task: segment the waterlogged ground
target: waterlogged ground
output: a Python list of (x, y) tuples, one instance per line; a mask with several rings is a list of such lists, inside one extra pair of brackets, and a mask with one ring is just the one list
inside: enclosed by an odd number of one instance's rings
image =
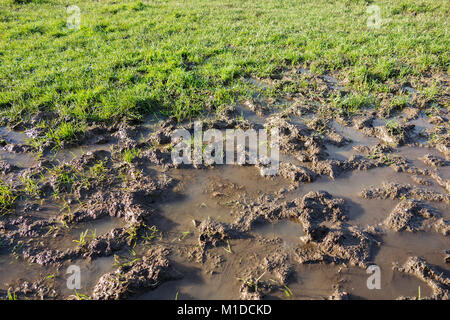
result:
[[(203, 127), (220, 129), (279, 127), (281, 162), (277, 176), (263, 176), (263, 165), (173, 165), (170, 155), (173, 145), (169, 137), (175, 129), (181, 127), (194, 131), (192, 122), (177, 123), (173, 118), (112, 125), (92, 125), (76, 140), (58, 147), (51, 143), (33, 146), (28, 139), (46, 134), (35, 125), (25, 123), (14, 129), (1, 127), (1, 173), (2, 177), (0, 231), (0, 297), (14, 299), (361, 299), (448, 299), (450, 295), (449, 263), (450, 259), (449, 160), (448, 111), (439, 105), (448, 103), (448, 95), (438, 104), (426, 104), (420, 108), (413, 103), (399, 110), (369, 109), (349, 114), (336, 112), (313, 97), (289, 95), (280, 100), (266, 99), (264, 92), (274, 84), (267, 80), (249, 79), (261, 90), (255, 97), (224, 109), (218, 116), (204, 119)], [(316, 77), (309, 80), (324, 86), (324, 90), (345, 95), (337, 81), (329, 77)], [(373, 264), (379, 267), (379, 289), (369, 289), (367, 268)], [(41, 113), (34, 118), (34, 123), (52, 115)], [(81, 288), (73, 288), (74, 279), (79, 275)]]

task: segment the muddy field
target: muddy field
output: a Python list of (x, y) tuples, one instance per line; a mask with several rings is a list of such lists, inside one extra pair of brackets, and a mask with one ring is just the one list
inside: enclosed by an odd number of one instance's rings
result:
[[(380, 109), (366, 110), (353, 115), (342, 114), (321, 103), (320, 96), (287, 95), (283, 100), (266, 98), (264, 92), (266, 88), (288, 81), (288, 77), (275, 80), (249, 79), (262, 90), (252, 99), (227, 108), (218, 116), (204, 119), (204, 127), (218, 129), (279, 127), (281, 162), (278, 176), (263, 176), (260, 165), (174, 166), (170, 156), (172, 131), (180, 127), (193, 131), (193, 123), (177, 123), (174, 119), (149, 119), (140, 123), (124, 123), (113, 126), (93, 125), (74, 142), (56, 150), (50, 141), (37, 149), (28, 144), (28, 139), (44, 134), (37, 124), (40, 120), (53, 117), (50, 113), (41, 112), (29, 122), (11, 128), (1, 127), (2, 214), (0, 220), (0, 296), (4, 298), (31, 299), (386, 299), (448, 299), (450, 295), (450, 240), (449, 182), (450, 140), (447, 110), (415, 101), (415, 89), (398, 88), (411, 95), (409, 106), (401, 111)], [(326, 93), (347, 94), (332, 76), (311, 76), (311, 80)], [(381, 268), (381, 289), (368, 290), (366, 268), (375, 264)], [(75, 290), (67, 287), (67, 269), (73, 265), (80, 267), (81, 289)], [(445, 88), (449, 82), (445, 77), (441, 83)]]

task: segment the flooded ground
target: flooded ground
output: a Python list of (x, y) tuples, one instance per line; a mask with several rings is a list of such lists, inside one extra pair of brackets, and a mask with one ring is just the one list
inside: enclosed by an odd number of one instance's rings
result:
[[(362, 114), (344, 119), (311, 108), (290, 102), (287, 108), (264, 100), (264, 95), (257, 95), (253, 102), (239, 103), (220, 118), (208, 119), (208, 126), (222, 130), (233, 128), (259, 128), (275, 124), (281, 128), (281, 163), (278, 176), (264, 177), (256, 165), (174, 166), (170, 158), (170, 135), (177, 126), (173, 119), (151, 119), (138, 125), (126, 125), (109, 130), (91, 129), (101, 138), (99, 143), (90, 143), (89, 136), (78, 145), (58, 149), (34, 150), (29, 146), (25, 132), (0, 128), (3, 145), (0, 155), (2, 164), (2, 214), (0, 218), (0, 295), (5, 298), (13, 291), (18, 298), (45, 299), (378, 299), (417, 298), (448, 299), (450, 280), (448, 272), (450, 242), (448, 236), (450, 229), (448, 140), (427, 139), (427, 132), (436, 128), (431, 118), (423, 115), (402, 122), (400, 131), (385, 131), (386, 120), (375, 114)], [(368, 266), (376, 266), (380, 269), (377, 288), (370, 288)], [(68, 269), (72, 266), (78, 268), (81, 286), (77, 288), (70, 285)], [(323, 79), (332, 90), (342, 90), (337, 81), (330, 77)], [(263, 93), (269, 84), (250, 79)], [(193, 125), (187, 122), (184, 127), (191, 131)], [(440, 126), (448, 127), (447, 118)]]

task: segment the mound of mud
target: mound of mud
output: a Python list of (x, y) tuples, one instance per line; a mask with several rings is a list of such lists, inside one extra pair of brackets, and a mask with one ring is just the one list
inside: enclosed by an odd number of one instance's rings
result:
[(115, 300), (128, 298), (147, 289), (154, 289), (163, 282), (180, 278), (180, 274), (171, 266), (167, 257), (170, 252), (162, 247), (150, 249), (142, 259), (120, 267), (115, 272), (107, 273), (100, 278), (93, 291), (92, 299), (105, 300)]
[(345, 223), (340, 223), (330, 228), (322, 226), (312, 229), (304, 239), (306, 244), (296, 250), (297, 260), (300, 264), (307, 263), (324, 263), (347, 264), (354, 266), (367, 267), (373, 259), (374, 249), (380, 244), (375, 235), (362, 230), (356, 226), (352, 226)]
[(400, 199), (405, 198), (449, 203), (450, 201), (450, 197), (446, 195), (436, 192), (422, 188), (416, 187), (412, 185), (401, 184), (395, 183), (385, 183), (380, 187), (376, 187), (365, 189), (360, 192), (360, 196), (367, 199)]
[(448, 235), (450, 231), (450, 221), (442, 219), (436, 210), (422, 201), (412, 200), (403, 200), (397, 205), (384, 222), (387, 227), (396, 231), (407, 231), (411, 232), (420, 231), (424, 231), (432, 229), (445, 235)]

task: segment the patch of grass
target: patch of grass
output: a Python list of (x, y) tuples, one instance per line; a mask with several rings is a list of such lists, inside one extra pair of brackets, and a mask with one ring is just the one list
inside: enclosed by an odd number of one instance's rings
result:
[(8, 289), (7, 296), (7, 300), (18, 300), (15, 292), (11, 292), (11, 289)]
[(91, 167), (89, 169), (90, 177), (94, 179), (98, 182), (100, 183), (106, 179), (106, 172), (107, 170), (102, 160), (99, 161)]
[(149, 227), (147, 225), (143, 236), (142, 237), (146, 242), (151, 243), (159, 234), (160, 238), (162, 237), (162, 233), (158, 230), (156, 226)]
[(21, 181), (24, 187), (23, 188), (23, 192), (27, 195), (32, 198), (39, 199), (40, 197), (40, 190), (37, 181), (28, 176), (22, 176), (24, 177), (20, 177), (20, 181)]
[(80, 235), (79, 240), (73, 240), (73, 242), (78, 243), (76, 244), (80, 247), (82, 247), (86, 246), (89, 238), (94, 239), (96, 238), (96, 232), (97, 231), (93, 230), (86, 229), (85, 231), (80, 233)]
[(0, 215), (4, 215), (10, 212), (17, 197), (17, 195), (11, 186), (7, 184), (2, 180), (0, 178)]
[(393, 98), (390, 103), (390, 109), (393, 110), (401, 110), (404, 108), (408, 106), (409, 97), (404, 95), (400, 95)]
[(291, 290), (288, 286), (284, 285), (284, 286), (285, 287), (280, 289), (285, 293), (286, 297), (291, 298), (289, 297), (293, 297), (293, 294)]
[(394, 119), (389, 119), (391, 120), (386, 121), (386, 127), (391, 135), (398, 135), (402, 134), (401, 126), (400, 125), (399, 121)]
[(231, 254), (233, 253), (231, 247), (229, 240), (227, 240), (227, 248), (224, 248), (224, 249), (227, 253)]
[(332, 102), (335, 107), (346, 116), (355, 114), (360, 111), (364, 108), (372, 107), (376, 107), (376, 103), (374, 98), (367, 94), (355, 94), (351, 93), (343, 97), (336, 97)]
[(56, 146), (60, 146), (63, 141), (66, 142), (75, 141), (78, 134), (82, 133), (84, 131), (80, 126), (69, 123), (63, 122), (65, 123), (62, 123), (55, 129), (54, 130), (50, 128), (49, 131), (46, 136), (49, 139), (53, 141), (58, 145)]
[(88, 296), (84, 294), (77, 292), (76, 288), (74, 291), (74, 293), (73, 297), (77, 300), (90, 300), (92, 299)]
[[(391, 85), (408, 78), (413, 83), (425, 73), (449, 72), (449, 45), (448, 30), (449, 2), (445, 0), (380, 0), (375, 3), (380, 7), (382, 23), (380, 29), (367, 28), (367, 1), (338, 0), (334, 1), (264, 0), (259, 1), (241, 0), (214, 1), (208, 0), (189, 1), (111, 0), (97, 1), (81, 0), (76, 3), (81, 12), (79, 29), (68, 29), (67, 2), (62, 0), (3, 0), (0, 10), (0, 116), (4, 116), (11, 123), (28, 119), (39, 111), (53, 111), (60, 122), (70, 117), (76, 124), (91, 121), (115, 121), (119, 119), (142, 119), (145, 114), (154, 113), (175, 116), (179, 119), (191, 118), (233, 103), (242, 96), (249, 96), (254, 87), (244, 80), (249, 77), (266, 78), (275, 76), (287, 68), (301, 66), (317, 73), (332, 73), (347, 83), (358, 95), (370, 91), (388, 90)], [(56, 128), (49, 135), (56, 141), (65, 141), (75, 136), (74, 128), (67, 124)], [(282, 92), (293, 92), (307, 84), (287, 83)], [(440, 95), (442, 88), (437, 88)]]
[(139, 157), (140, 153), (140, 150), (133, 148), (131, 149), (125, 149), (122, 153), (122, 158), (124, 162), (131, 164), (131, 163), (135, 157)]
[(113, 264), (115, 267), (122, 268), (128, 267), (137, 262), (141, 261), (141, 258), (136, 258), (131, 260), (129, 259), (123, 258), (115, 254), (114, 255), (114, 264)]
[(127, 238), (129, 244), (133, 249), (136, 245), (138, 240), (138, 231), (140, 227), (141, 226), (134, 225), (132, 225), (128, 227), (126, 231), (128, 235)]
[(55, 187), (55, 192), (57, 196), (61, 192), (70, 192), (74, 183), (78, 178), (77, 173), (71, 167), (64, 165), (59, 166), (55, 166), (52, 168), (48, 168), (49, 173), (53, 176)]

